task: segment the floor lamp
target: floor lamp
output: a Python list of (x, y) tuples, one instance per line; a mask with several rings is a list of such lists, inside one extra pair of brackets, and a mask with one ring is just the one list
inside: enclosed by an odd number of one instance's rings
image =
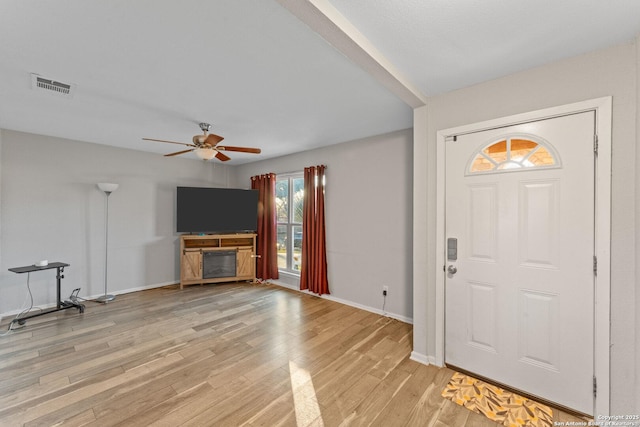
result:
[(107, 287), (108, 257), (108, 228), (109, 202), (109, 198), (110, 194), (118, 188), (119, 184), (109, 183), (98, 183), (97, 185), (99, 189), (105, 193), (106, 197), (105, 222), (105, 255), (104, 278), (104, 295), (97, 298), (96, 299), (97, 302), (106, 303), (115, 299), (115, 296), (107, 294)]

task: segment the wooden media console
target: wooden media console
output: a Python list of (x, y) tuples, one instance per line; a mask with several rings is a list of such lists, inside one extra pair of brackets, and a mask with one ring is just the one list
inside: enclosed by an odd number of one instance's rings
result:
[(186, 285), (238, 281), (255, 281), (256, 234), (212, 234), (210, 235), (180, 235), (180, 288)]

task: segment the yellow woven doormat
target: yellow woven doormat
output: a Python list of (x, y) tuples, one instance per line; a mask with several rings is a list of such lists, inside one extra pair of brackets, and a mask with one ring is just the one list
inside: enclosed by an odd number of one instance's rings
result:
[(443, 391), (442, 396), (470, 410), (483, 415), (490, 419), (509, 427), (531, 426), (540, 427), (548, 427), (553, 425), (553, 416), (551, 408), (526, 398), (460, 373), (455, 373)]

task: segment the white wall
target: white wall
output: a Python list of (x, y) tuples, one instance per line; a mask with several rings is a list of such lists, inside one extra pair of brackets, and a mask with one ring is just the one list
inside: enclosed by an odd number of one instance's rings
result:
[[(1, 267), (2, 259), (2, 138), (3, 132), (1, 128), (0, 131), (0, 265)], [(0, 308), (0, 313), (2, 313), (2, 308)]]
[[(326, 210), (326, 230), (329, 286), (332, 298), (353, 305), (376, 311), (383, 309), (382, 286), (390, 286), (385, 309), (393, 317), (408, 321), (412, 319), (411, 199), (412, 195), (412, 130), (405, 130), (375, 137), (349, 142), (260, 162), (243, 165), (236, 168), (236, 186), (250, 187), (250, 176), (268, 172), (283, 173), (301, 171), (308, 166), (323, 164), (327, 165)], [(298, 285), (298, 281), (285, 280), (284, 281)]]
[(414, 341), (413, 345), (412, 358), (426, 364), (435, 363), (435, 303), (435, 275), (435, 207), (434, 198), (428, 195), (435, 195), (436, 183), (432, 177), (435, 172), (435, 144), (431, 148), (428, 144), (430, 128), (428, 124), (429, 115), (427, 105), (414, 109), (413, 183), (413, 261), (412, 265), (413, 289)]
[[(69, 263), (63, 282), (62, 296), (67, 298), (73, 288), (81, 287), (80, 296), (95, 296), (104, 292), (104, 228), (105, 196), (96, 186), (96, 182), (115, 182), (121, 185), (109, 198), (109, 292), (114, 293), (177, 282), (179, 278), (178, 257), (179, 240), (175, 230), (175, 186), (183, 185), (228, 187), (229, 169), (224, 165), (177, 158), (165, 158), (161, 155), (11, 131), (3, 130), (0, 153), (0, 229), (2, 233), (0, 244), (0, 314), (16, 313), (25, 303), (27, 275), (7, 272), (8, 268), (29, 265), (42, 259)], [(31, 273), (31, 283), (36, 305), (46, 305), (55, 302), (55, 272)]]
[[(640, 36), (637, 37), (635, 45), (636, 49), (635, 56), (636, 61), (635, 65), (636, 75), (636, 120), (635, 124), (636, 140), (636, 148), (635, 171), (636, 175), (635, 184), (636, 188), (635, 195), (635, 210), (636, 214), (635, 219), (635, 278), (636, 284), (640, 281), (640, 147), (640, 108)], [(640, 415), (640, 290), (636, 285), (635, 319), (636, 347), (636, 365), (635, 370), (636, 382), (636, 408), (635, 413)]]
[(636, 43), (632, 43), (566, 60), (431, 98), (427, 107), (426, 118), (419, 119), (428, 129), (424, 137), (415, 141), (415, 151), (422, 153), (415, 159), (414, 168), (428, 170), (426, 177), (416, 173), (414, 181), (414, 191), (420, 199), (415, 200), (414, 224), (426, 224), (426, 229), (417, 228), (413, 231), (422, 233), (414, 239), (427, 242), (428, 248), (419, 250), (417, 257), (428, 257), (427, 262), (417, 258), (413, 277), (426, 277), (425, 281), (414, 281), (414, 306), (415, 318), (425, 319), (420, 323), (414, 322), (414, 352), (426, 359), (434, 356), (435, 346), (435, 259), (435, 224), (436, 134), (438, 130), (609, 95), (613, 96), (612, 212), (611, 336), (611, 414), (637, 413), (640, 400), (639, 370), (640, 351), (637, 332), (640, 307), (638, 284), (638, 241), (640, 237), (640, 225), (636, 214), (638, 205), (640, 184), (637, 171), (640, 163), (636, 149), (638, 142), (638, 64)]
[[(2, 202), (2, 150), (3, 145), (2, 143), (3, 135), (3, 131), (4, 130), (0, 129), (0, 265), (1, 267), (2, 253), (2, 245), (1, 243), (3, 238), (2, 229), (2, 207), (3, 203)], [(0, 307), (0, 313), (2, 313), (2, 309)]]

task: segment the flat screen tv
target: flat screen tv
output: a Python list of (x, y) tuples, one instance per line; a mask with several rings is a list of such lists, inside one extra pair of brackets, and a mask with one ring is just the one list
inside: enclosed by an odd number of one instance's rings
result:
[(177, 232), (192, 233), (217, 233), (252, 232), (257, 230), (258, 190), (252, 190), (221, 188), (186, 187), (177, 187)]

